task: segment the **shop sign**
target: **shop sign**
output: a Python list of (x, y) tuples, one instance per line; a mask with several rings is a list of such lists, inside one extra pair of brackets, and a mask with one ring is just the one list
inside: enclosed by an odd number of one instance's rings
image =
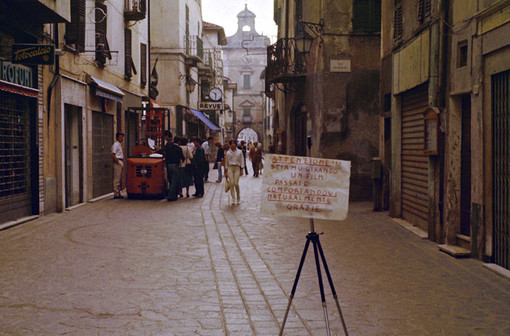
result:
[(223, 108), (223, 103), (219, 102), (200, 102), (199, 105), (199, 109), (202, 110), (222, 110)]
[(12, 63), (28, 64), (39, 65), (37, 64), (50, 65), (54, 63), (55, 53), (55, 46), (46, 44), (12, 44)]
[(7, 61), (0, 61), (0, 80), (6, 81), (15, 84), (27, 87), (33, 88), (33, 82), (32, 69), (28, 67), (20, 65), (13, 64)]

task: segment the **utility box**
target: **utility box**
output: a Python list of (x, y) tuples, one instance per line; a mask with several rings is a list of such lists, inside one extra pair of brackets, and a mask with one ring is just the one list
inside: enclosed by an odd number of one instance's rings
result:
[(127, 193), (129, 198), (163, 198), (166, 194), (166, 183), (164, 173), (165, 172), (164, 168), (165, 162), (163, 158), (128, 158), (127, 163), (127, 172), (126, 185)]

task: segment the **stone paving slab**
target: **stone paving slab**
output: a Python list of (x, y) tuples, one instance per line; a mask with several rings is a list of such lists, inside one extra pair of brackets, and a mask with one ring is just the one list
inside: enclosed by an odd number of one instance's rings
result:
[[(230, 206), (222, 184), (207, 183), (204, 199), (184, 199), (170, 203), (163, 200), (104, 200), (76, 208), (69, 212), (49, 215), (0, 232), (0, 335), (278, 335), (309, 228), (309, 220), (267, 217), (258, 215), (261, 179), (246, 176), (241, 178), (242, 202), (240, 206)], [(420, 239), (388, 218), (385, 213), (373, 213), (371, 203), (350, 204), (349, 218), (345, 222), (315, 221), (316, 232), (325, 232), (320, 238), (350, 335), (510, 335), (510, 281), (495, 274), (474, 259), (454, 259), (438, 251), (435, 243)], [(326, 335), (326, 331), (313, 254), (310, 247), (285, 328), (285, 336)], [(340, 318), (327, 281), (323, 273), (329, 321), (333, 335), (343, 335)]]

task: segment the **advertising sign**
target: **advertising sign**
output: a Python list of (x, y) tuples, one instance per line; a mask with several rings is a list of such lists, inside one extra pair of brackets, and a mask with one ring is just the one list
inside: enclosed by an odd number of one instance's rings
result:
[(29, 64), (41, 64), (50, 65), (54, 63), (55, 53), (55, 45), (35, 44), (12, 44), (12, 63)]
[(266, 154), (264, 167), (262, 196), (260, 214), (335, 220), (345, 220), (348, 212), (350, 171), (351, 166), (350, 161), (284, 155)]
[(219, 102), (200, 102), (199, 105), (199, 109), (202, 110), (222, 110), (223, 108), (223, 103)]

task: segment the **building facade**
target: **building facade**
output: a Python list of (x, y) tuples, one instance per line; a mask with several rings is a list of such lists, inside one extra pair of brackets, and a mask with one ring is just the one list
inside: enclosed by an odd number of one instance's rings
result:
[[(266, 76), (266, 95), (274, 98), (274, 136), (275, 150), (280, 153), (348, 160), (352, 163), (350, 200), (370, 200), (372, 196), (372, 158), (378, 156), (378, 111), (380, 32), (380, 1), (338, 1), (334, 2), (289, 0), (275, 1), (275, 21), (278, 26), (278, 41), (269, 47)], [(300, 48), (300, 42), (305, 38), (308, 47)]]
[(115, 132), (125, 133), (123, 147), (126, 158), (130, 153), (131, 148), (141, 136), (141, 116), (142, 98), (148, 95), (148, 23), (146, 1), (122, 0), (103, 1), (81, 0), (71, 0), (70, 5), (70, 18), (69, 23), (46, 27), (46, 32), (61, 52), (54, 67), (45, 68), (44, 77), (46, 111), (44, 118), (45, 178), (46, 212), (62, 211), (68, 208), (112, 192), (113, 169), (111, 155), (111, 147), (115, 140)]
[(245, 4), (245, 9), (240, 12), (237, 16), (238, 22), (238, 30), (234, 35), (227, 37), (228, 44), (223, 46), (224, 60), (224, 72), (231, 82), (237, 83), (237, 91), (233, 108), (236, 114), (236, 121), (235, 126), (236, 132), (235, 137), (237, 140), (237, 135), (245, 129), (252, 129), (257, 135), (257, 141), (263, 142), (263, 120), (264, 116), (263, 111), (264, 99), (263, 95), (264, 89), (264, 74), (266, 63), (266, 49), (270, 42), (268, 37), (258, 34), (255, 29), (255, 14), (249, 10)]
[(509, 157), (507, 120), (510, 109), (508, 102), (510, 57), (508, 34), (510, 28), (509, 1), (442, 1), (436, 0), (394, 1), (385, 0), (383, 4), (383, 16), (381, 90), (381, 135), (380, 150), (387, 177), (388, 204), (391, 216), (400, 217), (426, 232), (429, 238), (441, 244), (441, 249), (455, 256), (471, 255), (476, 258), (492, 261), (504, 268), (510, 268), (508, 197), (510, 186), (507, 179)]
[(24, 2), (14, 1), (1, 1), (0, 6), (0, 106), (0, 209), (1, 223), (41, 214), (47, 211), (48, 198), (45, 182), (47, 174), (44, 168), (47, 163), (46, 150), (44, 140), (47, 110), (46, 109), (44, 95), (47, 89), (44, 83), (44, 73), (46, 69), (54, 66), (53, 55), (46, 54), (45, 66), (38, 62), (27, 62), (17, 63), (13, 54), (14, 44), (34, 44), (47, 46), (52, 43), (45, 38), (44, 24), (56, 25), (70, 21), (68, 1), (54, 1), (42, 0)]

